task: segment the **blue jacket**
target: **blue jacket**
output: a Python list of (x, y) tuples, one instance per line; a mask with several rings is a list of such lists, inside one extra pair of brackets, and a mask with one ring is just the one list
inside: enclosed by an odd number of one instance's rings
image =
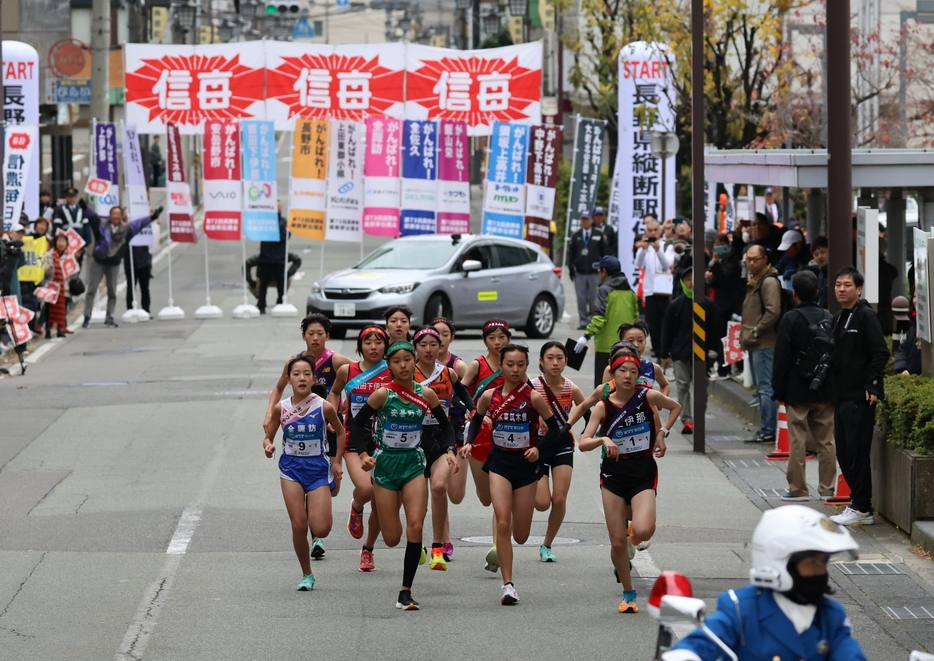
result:
[[(771, 590), (750, 585), (735, 591), (741, 615), (741, 626), (736, 606), (728, 593), (720, 593), (716, 612), (704, 622), (725, 644), (737, 654), (739, 661), (866, 661), (858, 642), (851, 636), (851, 625), (842, 606), (831, 599), (823, 597), (811, 628), (799, 635), (792, 623), (777, 605)], [(721, 649), (701, 631), (696, 630), (675, 645), (673, 649), (689, 649), (706, 661), (714, 661), (721, 658)]]

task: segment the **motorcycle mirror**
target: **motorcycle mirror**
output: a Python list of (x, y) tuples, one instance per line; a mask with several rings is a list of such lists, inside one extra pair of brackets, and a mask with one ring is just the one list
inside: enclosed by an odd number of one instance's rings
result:
[(690, 597), (670, 595), (664, 595), (662, 599), (657, 620), (661, 624), (671, 626), (689, 624), (697, 627), (701, 626), (706, 608), (706, 604), (703, 600)]
[(650, 615), (657, 620), (659, 619), (662, 598), (666, 595), (670, 595), (686, 597), (692, 597), (693, 595), (691, 583), (687, 576), (678, 572), (667, 570), (662, 572), (655, 582), (648, 600), (648, 610)]

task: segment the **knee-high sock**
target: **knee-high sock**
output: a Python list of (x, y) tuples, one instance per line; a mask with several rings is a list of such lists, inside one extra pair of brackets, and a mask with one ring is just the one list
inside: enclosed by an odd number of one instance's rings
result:
[(411, 589), (418, 566), (422, 549), (422, 544), (418, 542), (413, 542), (409, 541), (406, 545), (404, 560), (403, 580), (402, 585)]

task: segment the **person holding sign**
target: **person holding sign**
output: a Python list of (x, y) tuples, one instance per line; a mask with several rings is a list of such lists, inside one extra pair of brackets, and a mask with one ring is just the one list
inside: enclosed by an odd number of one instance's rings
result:
[(55, 237), (52, 249), (49, 253), (50, 258), (47, 262), (45, 287), (49, 287), (58, 290), (57, 297), (47, 303), (48, 308), (46, 324), (45, 337), (50, 339), (52, 330), (56, 330), (56, 337), (64, 337), (66, 333), (67, 321), (66, 315), (67, 311), (67, 301), (64, 272), (62, 264), (62, 260), (68, 255), (68, 237), (64, 234), (60, 234)]
[[(640, 375), (640, 359), (634, 350), (622, 350), (611, 363), (615, 389), (596, 404), (580, 442), (582, 452), (602, 448), (603, 455), (600, 471), (600, 479), (605, 517), (611, 543), (611, 558), (624, 591), (623, 601), (619, 607), (619, 613), (638, 613), (637, 594), (632, 582), (629, 561), (635, 556), (636, 546), (654, 535), (656, 523), (656, 493), (658, 478), (656, 459), (665, 456), (667, 438), (681, 411), (681, 405), (658, 391), (638, 386)], [(658, 408), (670, 411), (665, 427), (658, 428), (655, 413)]]
[[(272, 418), (265, 426), (264, 451), (267, 458), (272, 458), (275, 452), (274, 437), (281, 426), (283, 432), (282, 453), (279, 461), (280, 483), (292, 527), (293, 546), (302, 569), (303, 577), (297, 588), (299, 592), (313, 589), (316, 579), (311, 570), (308, 534), (310, 530), (322, 538), (328, 535), (332, 525), (331, 493), (337, 486), (342, 476), (341, 460), (345, 441), (345, 433), (334, 407), (322, 398), (323, 388), (315, 384), (314, 361), (306, 357), (296, 357), (289, 362), (288, 372), (293, 394), (275, 405)], [(337, 439), (337, 452), (334, 458), (327, 457), (326, 425), (334, 428)]]
[[(394, 380), (372, 394), (351, 422), (352, 434), (351, 441), (360, 456), (364, 468), (372, 471), (375, 500), (384, 541), (390, 548), (399, 544), (403, 531), (399, 515), (400, 507), (404, 507), (406, 522), (406, 544), (402, 584), (395, 607), (405, 610), (419, 610), (419, 603), (412, 598), (411, 589), (418, 565), (425, 562), (426, 551), (422, 543), (423, 522), (427, 512), (427, 491), (425, 477), (426, 459), (422, 444), (422, 427), (429, 414), (433, 416), (441, 430), (438, 439), (449, 467), (455, 467), (453, 428), (436, 393), (414, 381), (416, 372), (414, 347), (406, 341), (396, 341), (387, 349), (387, 361)], [(366, 442), (371, 435), (376, 445), (376, 450), (371, 457)], [(371, 420), (376, 415), (376, 431), (371, 431)]]

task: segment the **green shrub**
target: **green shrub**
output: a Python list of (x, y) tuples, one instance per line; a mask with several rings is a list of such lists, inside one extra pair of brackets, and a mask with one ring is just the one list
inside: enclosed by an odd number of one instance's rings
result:
[(895, 375), (885, 377), (885, 399), (879, 405), (877, 422), (883, 433), (883, 438), (893, 445), (925, 455), (934, 455), (934, 379), (921, 376), (909, 376)]

